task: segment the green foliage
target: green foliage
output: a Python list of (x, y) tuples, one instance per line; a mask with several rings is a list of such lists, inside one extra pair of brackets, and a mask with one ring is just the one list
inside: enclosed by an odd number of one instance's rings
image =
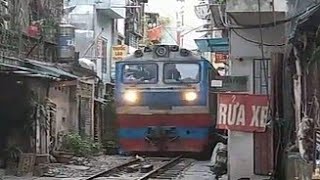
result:
[(34, 137), (35, 133), (34, 135), (36, 124), (37, 123), (39, 123), (41, 129), (46, 130), (50, 127), (49, 115), (50, 111), (45, 102), (40, 102), (37, 96), (32, 90), (29, 94), (28, 98), (28, 102), (26, 115), (26, 119), (23, 130), (26, 136), (27, 135), (33, 137)]
[(94, 142), (91, 138), (85, 137), (80, 136), (78, 133), (71, 132), (71, 133), (66, 134), (63, 138), (62, 146), (64, 149), (73, 153), (77, 156), (83, 156), (85, 157), (98, 154), (100, 152), (101, 152), (102, 147), (100, 143)]
[(170, 18), (168, 17), (160, 17), (160, 21), (159, 19), (161, 25), (166, 26), (170, 24), (171, 22)]
[(5, 156), (9, 159), (14, 161), (18, 161), (19, 158), (22, 152), (21, 148), (17, 145), (12, 145), (8, 147), (7, 147), (4, 152), (5, 152)]

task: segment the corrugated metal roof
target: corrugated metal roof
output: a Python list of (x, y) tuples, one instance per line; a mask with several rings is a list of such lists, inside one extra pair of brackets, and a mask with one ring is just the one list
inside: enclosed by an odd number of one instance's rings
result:
[(50, 72), (52, 75), (52, 73), (59, 77), (75, 78), (75, 79), (79, 78), (78, 76), (74, 75), (63, 70), (56, 67), (44, 66), (45, 65), (34, 64), (34, 65), (39, 67), (43, 70), (45, 71), (43, 72)]
[[(37, 63), (36, 61), (23, 61), (19, 59), (13, 58), (8, 58), (4, 57), (2, 58), (7, 59), (0, 62), (0, 66), (5, 67), (11, 69), (10, 72), (22, 75), (36, 77), (50, 78), (71, 79), (78, 79), (79, 77), (65, 71), (52, 65), (45, 64), (41, 63)], [(18, 72), (20, 71), (15, 72), (15, 70), (20, 70), (27, 72), (29, 72), (29, 74), (24, 73), (22, 74)]]

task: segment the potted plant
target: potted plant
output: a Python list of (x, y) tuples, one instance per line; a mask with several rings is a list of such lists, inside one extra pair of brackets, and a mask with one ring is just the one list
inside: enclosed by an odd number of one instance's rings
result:
[(21, 148), (17, 145), (10, 145), (4, 150), (5, 158), (6, 170), (6, 174), (12, 175), (16, 175), (18, 166), (19, 158), (22, 152)]

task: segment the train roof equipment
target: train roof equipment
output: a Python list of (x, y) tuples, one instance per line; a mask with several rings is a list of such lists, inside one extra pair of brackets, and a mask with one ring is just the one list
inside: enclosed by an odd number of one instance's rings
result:
[(147, 46), (143, 48), (136, 50), (133, 55), (131, 55), (123, 59), (125, 60), (122, 61), (138, 61), (136, 60), (143, 61), (172, 61), (189, 61), (187, 60), (194, 61), (201, 60), (205, 59), (200, 56), (195, 54), (189, 50), (180, 47), (176, 45), (154, 45), (152, 46)]

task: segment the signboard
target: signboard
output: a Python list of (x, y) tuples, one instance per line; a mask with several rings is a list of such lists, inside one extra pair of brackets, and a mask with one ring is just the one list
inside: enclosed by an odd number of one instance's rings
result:
[(217, 52), (212, 54), (214, 54), (214, 59), (215, 61), (213, 62), (218, 63), (227, 63), (228, 58), (228, 54), (226, 53), (220, 52), (222, 53)]
[(194, 7), (194, 11), (197, 17), (202, 20), (207, 20), (209, 13), (209, 5), (204, 2), (200, 2), (202, 3)]
[(162, 26), (158, 26), (151, 29), (148, 29), (147, 31), (147, 35), (148, 39), (152, 42), (156, 41), (156, 42), (161, 40), (163, 34), (162, 33)]
[(267, 96), (263, 95), (236, 94), (226, 93), (224, 94), (218, 94), (218, 112), (217, 125), (216, 125), (218, 129), (227, 129), (235, 131), (252, 132), (263, 132), (265, 131), (267, 116), (268, 118), (268, 100)]
[(126, 57), (128, 52), (127, 47), (126, 45), (115, 45), (117, 46), (113, 46), (112, 49), (112, 59), (115, 60), (121, 60), (125, 57)]
[(96, 54), (97, 59), (98, 58), (102, 58), (103, 56), (103, 51), (105, 47), (104, 48), (105, 43), (104, 45), (104, 40), (100, 38), (97, 40), (97, 42), (96, 49), (97, 47)]
[[(248, 76), (221, 76), (216, 78), (214, 82), (211, 82), (211, 87), (215, 87), (216, 88), (215, 91), (222, 92), (229, 92), (227, 91), (236, 92), (248, 92)], [(216, 82), (218, 81), (220, 80), (222, 84), (220, 86), (216, 86)]]

